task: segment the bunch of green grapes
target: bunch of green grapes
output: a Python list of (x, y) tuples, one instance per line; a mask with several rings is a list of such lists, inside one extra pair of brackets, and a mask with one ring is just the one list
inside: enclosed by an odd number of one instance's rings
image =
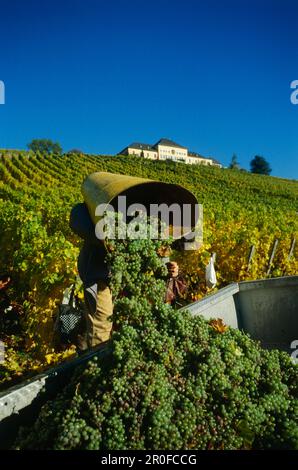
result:
[(176, 449), (298, 449), (298, 368), (286, 353), (264, 350), (243, 332), (230, 328), (217, 328), (216, 323), (208, 322), (200, 316), (192, 317), (188, 312), (176, 310), (164, 303), (165, 283), (165, 269), (158, 254), (162, 242), (147, 239), (111, 241), (108, 261), (111, 267), (111, 284), (114, 300), (114, 322), (117, 327), (111, 339), (109, 353), (106, 357), (96, 357), (76, 370), (70, 382), (58, 396), (43, 407), (33, 427), (22, 431), (15, 445), (18, 449), (98, 449), (102, 450), (123, 449), (169, 450)]

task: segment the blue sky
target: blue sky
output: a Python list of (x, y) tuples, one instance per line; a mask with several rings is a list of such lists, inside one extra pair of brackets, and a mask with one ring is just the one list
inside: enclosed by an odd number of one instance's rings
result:
[(290, 178), (298, 178), (298, 106), (290, 103), (290, 83), (298, 78), (298, 0), (292, 0), (182, 0), (152, 0), (148, 1), (120, 0), (0, 0), (0, 78), (6, 86), (6, 104), (0, 106), (0, 148), (24, 148), (34, 138), (49, 138), (59, 141), (65, 150), (75, 147), (91, 153), (115, 154), (129, 143), (135, 141), (154, 143), (161, 137), (170, 138), (206, 156), (210, 155), (228, 165), (233, 153), (237, 154), (240, 164), (247, 169), (252, 157), (257, 154), (262, 155), (270, 162), (274, 175)]

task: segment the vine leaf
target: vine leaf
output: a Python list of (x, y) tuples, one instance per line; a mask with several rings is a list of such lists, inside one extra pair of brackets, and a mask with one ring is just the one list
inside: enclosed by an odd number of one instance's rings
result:
[(228, 330), (229, 327), (222, 322), (224, 321), (220, 318), (216, 318), (218, 319), (211, 319), (209, 323), (212, 328), (219, 333), (223, 333)]

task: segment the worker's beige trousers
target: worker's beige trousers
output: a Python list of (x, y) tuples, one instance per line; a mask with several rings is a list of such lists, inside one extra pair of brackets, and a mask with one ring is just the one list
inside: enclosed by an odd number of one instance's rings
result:
[(80, 343), (80, 349), (92, 348), (108, 340), (110, 337), (112, 326), (111, 316), (113, 312), (113, 308), (112, 297), (110, 289), (103, 281), (97, 281), (99, 282), (85, 289), (84, 293), (85, 297), (86, 323), (86, 334)]

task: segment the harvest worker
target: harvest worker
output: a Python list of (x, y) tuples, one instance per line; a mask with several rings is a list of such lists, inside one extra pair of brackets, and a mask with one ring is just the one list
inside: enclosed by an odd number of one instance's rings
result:
[[(77, 345), (79, 352), (89, 348), (92, 348), (106, 341), (110, 338), (112, 327), (111, 317), (113, 313), (113, 308), (112, 295), (109, 286), (109, 269), (106, 263), (106, 256), (107, 252), (103, 241), (96, 237), (95, 228), (85, 203), (79, 203), (73, 207), (70, 216), (70, 227), (84, 242), (78, 258), (78, 271), (84, 287), (85, 313), (85, 332), (78, 336)], [(166, 282), (167, 287), (166, 292), (165, 301), (172, 305), (176, 305), (177, 299), (183, 296), (186, 290), (186, 285), (183, 279), (179, 275), (179, 268), (177, 263), (169, 261), (166, 265), (168, 270), (168, 276)]]
[(179, 265), (175, 262), (168, 262), (166, 266), (168, 270), (168, 276), (166, 282), (166, 292), (165, 301), (171, 305), (176, 307), (181, 306), (180, 301), (183, 298), (187, 291), (187, 284), (184, 278), (179, 275)]
[[(173, 261), (169, 261), (169, 257), (171, 253), (171, 248), (167, 247), (161, 247), (158, 251), (158, 255), (162, 257), (166, 261), (165, 266), (166, 265), (168, 272), (167, 278), (165, 279), (166, 285), (165, 302), (175, 307), (183, 306), (180, 302), (181, 299), (184, 298), (187, 291), (187, 285), (186, 281), (183, 276), (179, 275), (179, 268), (178, 263)], [(181, 241), (177, 240), (172, 246), (176, 245), (176, 247), (180, 252), (181, 248)]]
[(109, 339), (113, 323), (109, 320), (113, 312), (113, 307), (111, 291), (108, 285), (109, 269), (105, 262), (106, 250), (103, 241), (97, 238), (95, 234), (95, 228), (88, 211), (87, 207), (84, 203), (80, 203), (73, 207), (70, 216), (70, 227), (84, 242), (78, 258), (78, 271), (84, 287), (86, 333), (81, 335), (78, 339), (78, 349), (83, 350), (93, 347)]

